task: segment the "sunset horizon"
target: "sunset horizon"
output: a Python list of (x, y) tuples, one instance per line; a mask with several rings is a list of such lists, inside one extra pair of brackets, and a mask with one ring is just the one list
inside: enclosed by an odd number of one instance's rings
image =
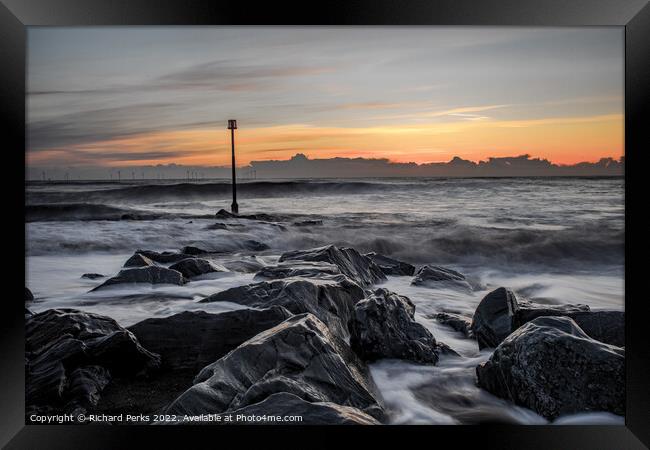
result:
[(225, 120), (237, 118), (237, 166), (244, 167), (252, 161), (285, 160), (300, 152), (313, 159), (342, 158), (387, 159), (392, 162), (424, 164), (449, 161), (456, 156), (476, 163), (492, 157), (513, 157), (526, 154), (564, 166), (611, 157), (617, 160), (624, 155), (622, 31), (603, 27), (586, 30), (563, 29), (369, 28), (293, 28), (289, 29), (209, 27), (190, 29), (165, 27), (144, 32), (138, 27), (120, 30), (85, 28), (29, 29), (27, 166), (40, 167), (124, 167), (173, 164), (189, 166), (214, 167), (230, 165), (230, 142)]

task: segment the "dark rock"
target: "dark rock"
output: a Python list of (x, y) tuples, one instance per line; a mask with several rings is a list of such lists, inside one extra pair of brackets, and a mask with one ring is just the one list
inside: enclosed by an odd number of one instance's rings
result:
[(471, 327), (472, 319), (468, 317), (458, 314), (452, 313), (442, 312), (434, 315), (432, 318), (434, 318), (439, 322), (450, 327), (456, 331), (460, 332), (468, 338), (475, 338)]
[(293, 225), (297, 227), (321, 226), (322, 226), (324, 221), (320, 220), (304, 220), (302, 221), (293, 222)]
[(231, 261), (223, 262), (223, 266), (227, 268), (228, 270), (236, 272), (252, 273), (257, 272), (265, 266), (264, 262), (255, 256), (245, 256), (240, 259)]
[(488, 347), (495, 347), (505, 339), (515, 328), (515, 315), (518, 308), (518, 304), (514, 293), (504, 287), (500, 287), (486, 295), (479, 304), (474, 314), (471, 328), (477, 340), (480, 349)]
[(215, 253), (227, 253), (236, 250), (261, 251), (269, 249), (269, 247), (265, 244), (248, 238), (247, 240), (233, 241), (228, 245), (218, 246), (214, 246), (203, 244), (201, 247), (197, 246), (184, 246), (181, 252), (188, 255), (199, 255)]
[(154, 261), (147, 257), (142, 254), (135, 253), (124, 263), (123, 267), (129, 268), (138, 267), (146, 267), (155, 265)]
[(228, 228), (226, 224), (217, 222), (218, 223), (216, 223), (206, 226), (206, 229), (213, 230), (227, 230), (227, 228)]
[(144, 349), (132, 333), (118, 325), (114, 320), (107, 317), (70, 309), (53, 309), (27, 317), (25, 327), (26, 367), (26, 404), (31, 407), (45, 406), (58, 411), (70, 411), (92, 407), (96, 404), (100, 392), (108, 382), (111, 376), (132, 376), (136, 374), (158, 368), (160, 364), (159, 356)]
[(263, 213), (254, 214), (246, 215), (239, 215), (233, 214), (221, 208), (215, 215), (216, 218), (221, 219), (243, 219), (259, 221), (265, 221), (270, 222), (281, 221), (286, 218), (282, 216), (276, 216)]
[(223, 356), (228, 352), (260, 332), (278, 325), (293, 314), (278, 305), (264, 310), (248, 309), (237, 310), (216, 314), (210, 314), (203, 311), (188, 311), (163, 318), (149, 318), (128, 328), (144, 347), (161, 355), (163, 368), (175, 370), (184, 369), (193, 369), (195, 373)]
[(614, 311), (590, 311), (589, 306), (578, 304), (553, 305), (539, 304), (528, 301), (518, 301), (514, 293), (504, 288), (499, 288), (485, 296), (475, 311), (472, 328), (479, 344), (479, 348), (495, 347), (512, 332), (521, 326), (538, 317), (551, 316), (570, 317), (581, 327), (584, 332), (592, 338), (610, 344), (620, 346), (624, 345), (624, 312)]
[(238, 415), (266, 417), (272, 416), (281, 417), (295, 415), (302, 417), (299, 422), (280, 422), (272, 420), (249, 422), (236, 422), (239, 424), (292, 425), (380, 425), (380, 421), (356, 408), (328, 402), (308, 402), (293, 394), (281, 392), (271, 395), (261, 402), (227, 413), (236, 418)]
[(624, 350), (589, 338), (573, 320), (567, 317), (539, 317), (517, 329), (498, 346), (488, 361), (476, 368), (479, 386), (498, 396), (531, 409), (551, 420), (563, 415), (591, 411), (606, 411), (621, 415), (625, 412), (624, 402), (625, 390)]
[(579, 311), (569, 315), (580, 327), (585, 333), (593, 339), (612, 345), (621, 347), (625, 347), (625, 313), (622, 311)]
[(208, 260), (196, 258), (187, 258), (176, 263), (170, 266), (169, 269), (179, 271), (185, 278), (190, 278), (213, 272), (225, 272), (228, 270), (221, 266), (215, 264)]
[(195, 379), (195, 385), (178, 397), (166, 410), (167, 414), (188, 415), (234, 411), (263, 401), (274, 394), (283, 392), (295, 395), (308, 402), (327, 402), (357, 408), (374, 417), (381, 417), (382, 409), (374, 393), (375, 388), (366, 368), (344, 342), (331, 333), (327, 326), (311, 314), (302, 314), (290, 318), (278, 325), (255, 336), (200, 372)]
[(471, 291), (472, 287), (464, 275), (454, 270), (442, 267), (425, 265), (419, 269), (411, 283), (412, 285), (439, 288), (443, 287), (458, 288)]
[(25, 303), (32, 302), (34, 299), (34, 297), (31, 291), (26, 286), (25, 289)]
[(275, 266), (267, 266), (262, 268), (255, 276), (256, 279), (278, 279), (294, 277), (317, 278), (328, 277), (334, 275), (340, 275), (341, 273), (338, 266), (329, 263), (317, 262), (292, 262), (290, 263), (281, 263)]
[(186, 254), (164, 251), (166, 252), (158, 252), (146, 250), (136, 250), (136, 254), (140, 254), (145, 256), (155, 262), (165, 264), (174, 263), (187, 258), (191, 256)]
[(212, 295), (200, 301), (203, 302), (227, 301), (257, 308), (265, 308), (275, 305), (284, 307), (295, 315), (308, 312), (313, 314), (328, 325), (334, 334), (344, 339), (348, 338), (349, 334), (347, 323), (352, 316), (355, 303), (366, 296), (364, 290), (356, 284), (343, 276), (339, 276), (339, 280), (324, 280), (290, 279), (277, 280), (235, 287)]
[(92, 291), (105, 288), (109, 286), (121, 284), (134, 283), (165, 284), (170, 284), (181, 285), (185, 283), (185, 280), (180, 272), (167, 268), (155, 266), (147, 266), (149, 267), (123, 269), (115, 276), (110, 278), (100, 285), (91, 290)]
[(90, 279), (92, 280), (101, 278), (105, 278), (105, 275), (97, 273), (84, 273), (81, 277), (81, 278), (86, 279)]
[(381, 282), (386, 281), (386, 277), (379, 266), (369, 258), (358, 253), (355, 249), (349, 248), (339, 248), (333, 245), (329, 245), (324, 247), (288, 252), (281, 255), (278, 262), (299, 260), (304, 261), (317, 261), (330, 263), (336, 265), (343, 274), (358, 282), (363, 286), (367, 286)]
[(384, 358), (390, 358), (403, 359), (421, 363), (430, 363), (435, 364), (438, 360), (436, 341), (432, 334), (423, 326), (414, 320), (415, 307), (407, 297), (401, 296), (384, 289), (379, 289), (366, 299), (359, 302), (355, 305), (353, 318), (350, 322), (350, 344), (352, 348), (362, 359), (372, 361)]
[(25, 318), (31, 317), (31, 316), (35, 314), (32, 311), (25, 307)]
[(415, 272), (415, 266), (377, 253), (372, 252), (364, 255), (369, 258), (380, 267), (384, 274), (388, 275), (405, 276), (412, 276)]

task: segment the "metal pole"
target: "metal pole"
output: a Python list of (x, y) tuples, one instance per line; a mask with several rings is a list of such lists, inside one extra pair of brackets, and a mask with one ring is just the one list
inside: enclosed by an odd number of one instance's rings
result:
[(238, 205), (236, 199), (236, 181), (235, 158), (235, 153), (234, 130), (234, 126), (231, 130), (231, 138), (232, 160), (232, 187), (233, 201), (231, 206), (231, 210), (233, 214), (238, 214)]

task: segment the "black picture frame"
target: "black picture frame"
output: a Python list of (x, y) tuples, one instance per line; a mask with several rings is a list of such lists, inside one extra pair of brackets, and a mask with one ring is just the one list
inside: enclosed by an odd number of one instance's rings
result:
[[(338, 0), (319, 3), (300, 2), (264, 3), (197, 0), (0, 0), (0, 112), (4, 130), (2, 144), (9, 175), (5, 179), (5, 244), (9, 278), (4, 287), (9, 289), (2, 302), (0, 393), (0, 444), (9, 448), (128, 448), (140, 445), (185, 448), (197, 438), (217, 447), (235, 438), (246, 448), (250, 439), (263, 439), (260, 445), (327, 447), (346, 445), (353, 436), (368, 445), (373, 441), (396, 445), (497, 448), (605, 449), (644, 448), (650, 444), (650, 390), (648, 380), (650, 357), (646, 328), (650, 310), (647, 294), (640, 295), (645, 283), (643, 259), (633, 263), (634, 255), (641, 256), (645, 233), (643, 180), (648, 167), (646, 154), (650, 69), (650, 5), (644, 0), (443, 0)], [(452, 25), (509, 26), (625, 26), (625, 204), (626, 236), (625, 243), (626, 373), (626, 409), (625, 426), (467, 426), (326, 427), (181, 427), (24, 425), (24, 316), (20, 299), (24, 297), (24, 266), (17, 261), (25, 248), (24, 233), (25, 182), (25, 161), (18, 149), (25, 149), (26, 26), (154, 25), (209, 25), (221, 25)]]

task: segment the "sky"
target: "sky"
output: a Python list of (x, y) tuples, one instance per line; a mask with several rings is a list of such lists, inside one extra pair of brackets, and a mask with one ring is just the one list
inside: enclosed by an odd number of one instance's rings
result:
[(34, 167), (130, 167), (161, 164), (220, 166), (230, 164), (230, 136), (226, 126), (227, 119), (238, 119), (236, 139), (238, 166), (254, 161), (285, 160), (299, 152), (311, 158), (351, 157), (386, 158), (391, 161), (424, 163), (448, 161), (455, 156), (474, 161), (527, 154), (564, 165), (624, 155), (623, 28), (407, 27), (32, 27), (28, 28), (27, 165)]

